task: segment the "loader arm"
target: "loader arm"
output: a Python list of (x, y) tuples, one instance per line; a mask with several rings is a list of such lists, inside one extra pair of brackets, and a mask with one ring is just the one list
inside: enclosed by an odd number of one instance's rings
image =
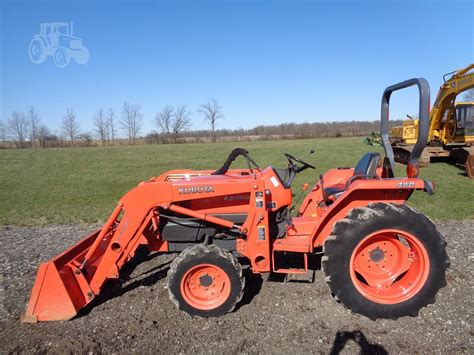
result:
[(92, 301), (99, 293), (104, 282), (109, 278), (117, 278), (121, 267), (133, 257), (138, 245), (147, 243), (143, 233), (153, 216), (152, 212), (154, 208), (167, 204), (171, 201), (172, 193), (169, 184), (161, 182), (147, 182), (140, 185), (123, 196), (103, 227), (58, 256), (40, 266), (26, 313), (22, 320), (29, 322), (56, 320), (68, 320), (75, 316), (79, 310)]
[[(259, 209), (263, 209), (264, 205), (250, 210), (246, 219), (241, 225), (213, 215), (205, 210), (197, 210), (186, 207), (190, 201), (201, 201), (202, 197), (211, 198), (226, 196), (230, 193), (240, 195), (253, 190), (264, 191), (264, 184), (262, 180), (257, 181), (248, 175), (241, 175), (242, 170), (230, 171), (231, 176), (209, 176), (207, 171), (194, 171), (177, 171), (143, 182), (123, 196), (103, 227), (90, 235), (60, 255), (40, 266), (23, 321), (27, 322), (62, 320), (69, 320), (97, 296), (108, 279), (118, 278), (120, 269), (133, 257), (139, 245), (146, 244), (153, 251), (168, 252), (168, 242), (162, 238), (159, 228), (160, 211), (169, 211), (200, 220), (204, 223), (215, 225), (242, 235), (256, 233), (257, 226), (268, 225), (267, 217), (260, 212), (260, 218), (255, 217)], [(238, 239), (237, 247), (242, 255), (248, 254), (246, 247), (250, 246), (265, 258), (269, 258), (269, 245), (268, 238), (265, 242), (254, 240), (245, 241)], [(255, 206), (257, 202), (255, 193), (250, 195), (249, 206)], [(179, 178), (179, 174), (196, 176), (192, 179)], [(228, 183), (232, 184), (231, 190)]]

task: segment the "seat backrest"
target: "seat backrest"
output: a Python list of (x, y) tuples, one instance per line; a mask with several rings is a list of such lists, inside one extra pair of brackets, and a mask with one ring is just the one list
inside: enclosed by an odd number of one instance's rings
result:
[(370, 152), (372, 153), (367, 153), (363, 155), (355, 167), (353, 176), (373, 176), (376, 174), (376, 170), (379, 164), (380, 158), (380, 153)]

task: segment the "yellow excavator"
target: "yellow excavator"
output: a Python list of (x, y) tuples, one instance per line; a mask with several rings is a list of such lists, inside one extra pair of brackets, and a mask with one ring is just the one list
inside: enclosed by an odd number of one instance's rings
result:
[[(442, 84), (430, 113), (430, 122), (428, 140), (420, 160), (420, 166), (428, 166), (432, 158), (442, 158), (455, 165), (464, 165), (468, 176), (474, 179), (474, 102), (456, 102), (456, 97), (462, 93), (474, 88), (474, 63), (464, 68), (444, 75)], [(390, 132), (390, 140), (394, 150), (395, 161), (405, 165), (418, 137), (418, 120), (408, 115), (409, 119), (404, 121), (402, 126), (392, 128)]]

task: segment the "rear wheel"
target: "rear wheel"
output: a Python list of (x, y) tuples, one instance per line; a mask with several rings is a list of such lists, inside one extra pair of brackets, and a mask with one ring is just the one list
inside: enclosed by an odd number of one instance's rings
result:
[(36, 64), (40, 64), (44, 62), (47, 58), (46, 47), (44, 43), (41, 39), (37, 38), (36, 38), (31, 41), (31, 42), (29, 46), (29, 55), (32, 62)]
[(322, 265), (329, 285), (335, 297), (354, 312), (362, 314), (372, 319), (381, 318), (390, 318), (395, 319), (402, 316), (416, 316), (421, 308), (435, 301), (435, 295), (440, 288), (446, 285), (445, 272), (450, 263), (446, 251), (446, 242), (428, 218), (405, 205), (397, 205), (381, 203), (375, 203), (365, 207), (352, 210), (347, 217), (336, 223), (332, 235), (325, 241)]
[(216, 317), (232, 311), (240, 300), (242, 296), (244, 287), (244, 280), (241, 267), (236, 258), (231, 254), (214, 245), (197, 245), (183, 251), (173, 262), (168, 273), (168, 289), (170, 298), (178, 308), (193, 316), (210, 317)]

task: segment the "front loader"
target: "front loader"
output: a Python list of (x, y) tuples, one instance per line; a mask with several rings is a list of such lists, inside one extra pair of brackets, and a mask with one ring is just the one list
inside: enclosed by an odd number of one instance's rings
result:
[[(427, 138), (429, 121), (429, 87), (425, 79), (412, 79), (387, 88), (383, 94), (381, 134), (386, 156), (383, 160), (378, 153), (366, 153), (354, 168), (334, 168), (323, 174), (304, 200), (295, 216), (290, 213), (292, 202), (292, 184), (296, 175), (315, 166), (289, 154), (285, 154), (288, 164), (286, 168), (260, 168), (245, 149), (234, 149), (219, 170), (173, 170), (143, 182), (123, 196), (104, 226), (58, 256), (40, 266), (23, 321), (27, 322), (69, 320), (98, 296), (109, 279), (118, 278), (122, 267), (133, 258), (139, 245), (147, 245), (150, 250), (165, 253), (179, 253), (170, 266), (167, 281), (170, 298), (178, 308), (193, 316), (210, 317), (222, 315), (233, 310), (243, 295), (244, 283), (241, 265), (248, 265), (253, 273), (275, 273), (288, 274), (305, 273), (308, 269), (308, 257), (323, 250), (322, 267), (331, 291), (338, 300), (353, 311), (374, 319), (417, 315), (420, 308), (434, 302), (437, 291), (446, 284), (445, 271), (449, 264), (445, 241), (429, 218), (404, 204), (416, 189), (433, 194), (433, 184), (418, 177), (419, 171), (418, 162)], [(411, 154), (406, 177), (393, 177), (394, 158), (388, 135), (389, 100), (392, 92), (417, 84), (420, 92), (420, 126), (418, 140)], [(239, 156), (244, 156), (249, 169), (230, 169), (231, 164)]]

